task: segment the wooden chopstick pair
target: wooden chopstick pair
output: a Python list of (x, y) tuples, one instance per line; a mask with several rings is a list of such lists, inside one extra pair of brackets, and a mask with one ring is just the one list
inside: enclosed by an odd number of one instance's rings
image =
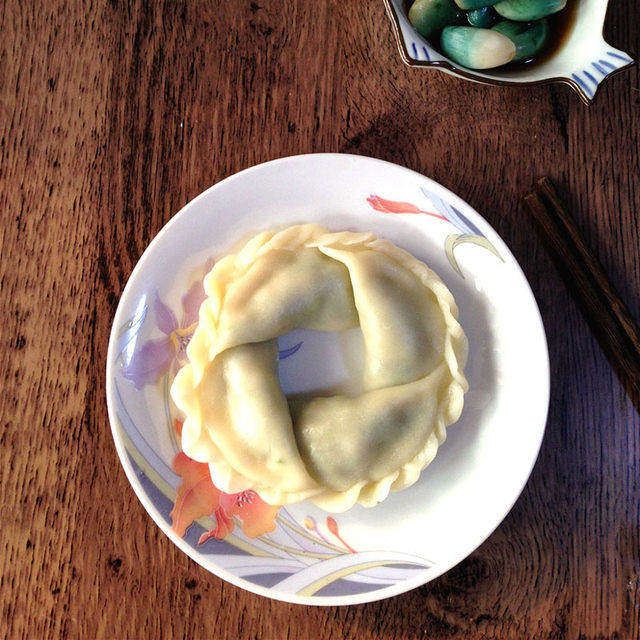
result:
[(535, 221), (537, 228), (561, 275), (591, 329), (636, 408), (640, 413), (640, 329), (604, 271), (602, 265), (586, 245), (578, 228), (563, 204), (549, 179), (543, 177), (537, 183), (533, 192), (525, 197), (524, 201)]

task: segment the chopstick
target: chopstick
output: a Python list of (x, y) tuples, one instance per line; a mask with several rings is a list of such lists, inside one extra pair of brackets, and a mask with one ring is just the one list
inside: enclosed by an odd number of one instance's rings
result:
[(606, 274), (600, 262), (588, 248), (577, 226), (548, 178), (541, 178), (537, 183), (533, 192), (524, 197), (524, 201), (533, 217), (540, 235), (564, 281), (635, 407), (640, 413), (640, 330), (627, 307)]

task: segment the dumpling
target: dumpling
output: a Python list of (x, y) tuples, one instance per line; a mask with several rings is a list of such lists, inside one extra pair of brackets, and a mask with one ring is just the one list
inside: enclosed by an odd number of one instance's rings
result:
[(443, 363), (427, 376), (406, 384), (372, 390), (354, 398), (344, 396), (322, 397), (300, 402), (290, 402), (296, 440), (300, 454), (311, 474), (324, 486), (336, 492), (345, 491), (363, 480), (376, 482), (398, 471), (403, 464), (417, 455), (432, 432), (440, 399), (439, 394), (445, 370)]
[[(344, 511), (357, 502), (372, 507), (393, 492), (414, 483), (446, 437), (446, 426), (459, 419), (467, 386), (463, 371), (467, 355), (467, 340), (457, 318), (457, 306), (445, 285), (427, 266), (386, 240), (378, 240), (371, 234), (346, 232), (330, 233), (318, 225), (293, 226), (278, 233), (263, 232), (248, 242), (239, 253), (220, 260), (203, 281), (207, 297), (200, 310), (198, 326), (187, 350), (189, 361), (178, 373), (171, 389), (172, 398), (185, 416), (182, 438), (183, 451), (192, 458), (209, 464), (213, 481), (219, 489), (231, 493), (251, 488), (271, 504), (286, 504), (307, 499), (330, 511)], [(365, 345), (364, 393), (356, 397), (347, 396), (286, 398), (279, 384), (277, 337), (297, 328), (338, 331), (360, 325)]]
[(272, 339), (296, 329), (312, 329), (330, 331), (341, 331), (358, 325), (358, 318), (348, 271), (342, 264), (326, 256), (316, 248), (306, 248), (303, 244), (295, 249), (289, 248), (292, 236), (295, 241), (304, 243), (306, 234), (312, 234), (317, 227), (313, 225), (298, 227), (299, 233), (283, 230), (274, 244), (273, 234), (263, 233), (248, 242), (237, 256), (228, 256), (216, 264), (204, 283), (207, 297), (200, 308), (198, 328), (189, 345), (189, 355), (196, 372), (196, 381), (202, 376), (204, 366), (224, 350), (237, 345)]
[(330, 247), (322, 247), (321, 252), (344, 264), (348, 268), (360, 324), (364, 336), (366, 353), (364, 379), (364, 389), (379, 388), (411, 382), (428, 374), (442, 359), (446, 323), (433, 291), (426, 291), (420, 276), (381, 250), (375, 250), (371, 247), (352, 249), (337, 249)]

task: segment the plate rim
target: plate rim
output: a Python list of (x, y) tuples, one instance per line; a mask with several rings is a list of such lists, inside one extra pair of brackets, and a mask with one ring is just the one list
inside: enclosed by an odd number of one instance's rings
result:
[[(537, 301), (527, 278), (513, 253), (488, 221), (461, 197), (431, 178), (401, 165), (375, 157), (344, 153), (310, 153), (281, 157), (251, 166), (232, 174), (213, 184), (185, 204), (167, 221), (150, 242), (134, 266), (121, 293), (112, 321), (106, 360), (106, 398), (110, 428), (120, 463), (134, 492), (151, 518), (164, 534), (203, 569), (236, 586), (261, 596), (289, 603), (316, 606), (338, 606), (360, 604), (381, 600), (405, 593), (431, 581), (447, 572), (464, 560), (487, 540), (503, 522), (523, 492), (538, 459), (547, 424), (550, 395), (550, 364), (546, 334)], [(492, 238), (509, 257), (526, 292), (531, 299), (535, 313), (532, 321), (541, 340), (544, 380), (539, 383), (544, 399), (543, 418), (530, 466), (523, 475), (524, 480), (510, 503), (501, 509), (504, 513), (486, 535), (478, 542), (474, 542), (456, 555), (457, 560), (437, 563), (437, 570), (425, 569), (418, 572), (416, 576), (380, 589), (346, 596), (302, 596), (282, 592), (250, 582), (218, 566), (175, 534), (146, 492), (131, 463), (119, 431), (122, 427), (115, 408), (115, 381), (114, 371), (118, 328), (122, 325), (125, 303), (138, 274), (164, 236), (170, 233), (175, 223), (214, 191), (231, 182), (273, 166), (312, 161), (320, 158), (327, 161), (349, 159), (358, 162), (382, 164), (394, 171), (400, 171), (413, 175), (418, 182), (426, 182), (447, 195), (447, 200), (461, 207), (474, 223), (480, 222), (484, 232), (488, 229)], [(425, 579), (425, 572), (431, 574)]]

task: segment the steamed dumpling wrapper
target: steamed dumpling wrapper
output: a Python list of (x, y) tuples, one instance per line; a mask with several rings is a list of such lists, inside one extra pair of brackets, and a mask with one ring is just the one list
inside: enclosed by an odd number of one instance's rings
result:
[[(204, 280), (207, 297), (200, 310), (199, 324), (187, 350), (189, 361), (179, 372), (170, 390), (177, 406), (185, 415), (181, 446), (188, 456), (210, 464), (212, 479), (219, 489), (231, 493), (251, 488), (271, 504), (289, 504), (306, 498), (331, 511), (344, 511), (357, 502), (372, 507), (393, 491), (414, 483), (446, 437), (445, 427), (459, 418), (467, 385), (463, 372), (467, 351), (466, 338), (457, 320), (457, 308), (448, 289), (427, 266), (393, 244), (369, 234), (347, 232), (329, 233), (319, 225), (300, 225), (275, 233), (261, 232), (238, 253), (220, 260)], [(338, 331), (361, 325), (365, 346), (364, 392), (359, 396), (307, 397), (287, 400), (279, 385), (277, 337), (295, 329)]]

